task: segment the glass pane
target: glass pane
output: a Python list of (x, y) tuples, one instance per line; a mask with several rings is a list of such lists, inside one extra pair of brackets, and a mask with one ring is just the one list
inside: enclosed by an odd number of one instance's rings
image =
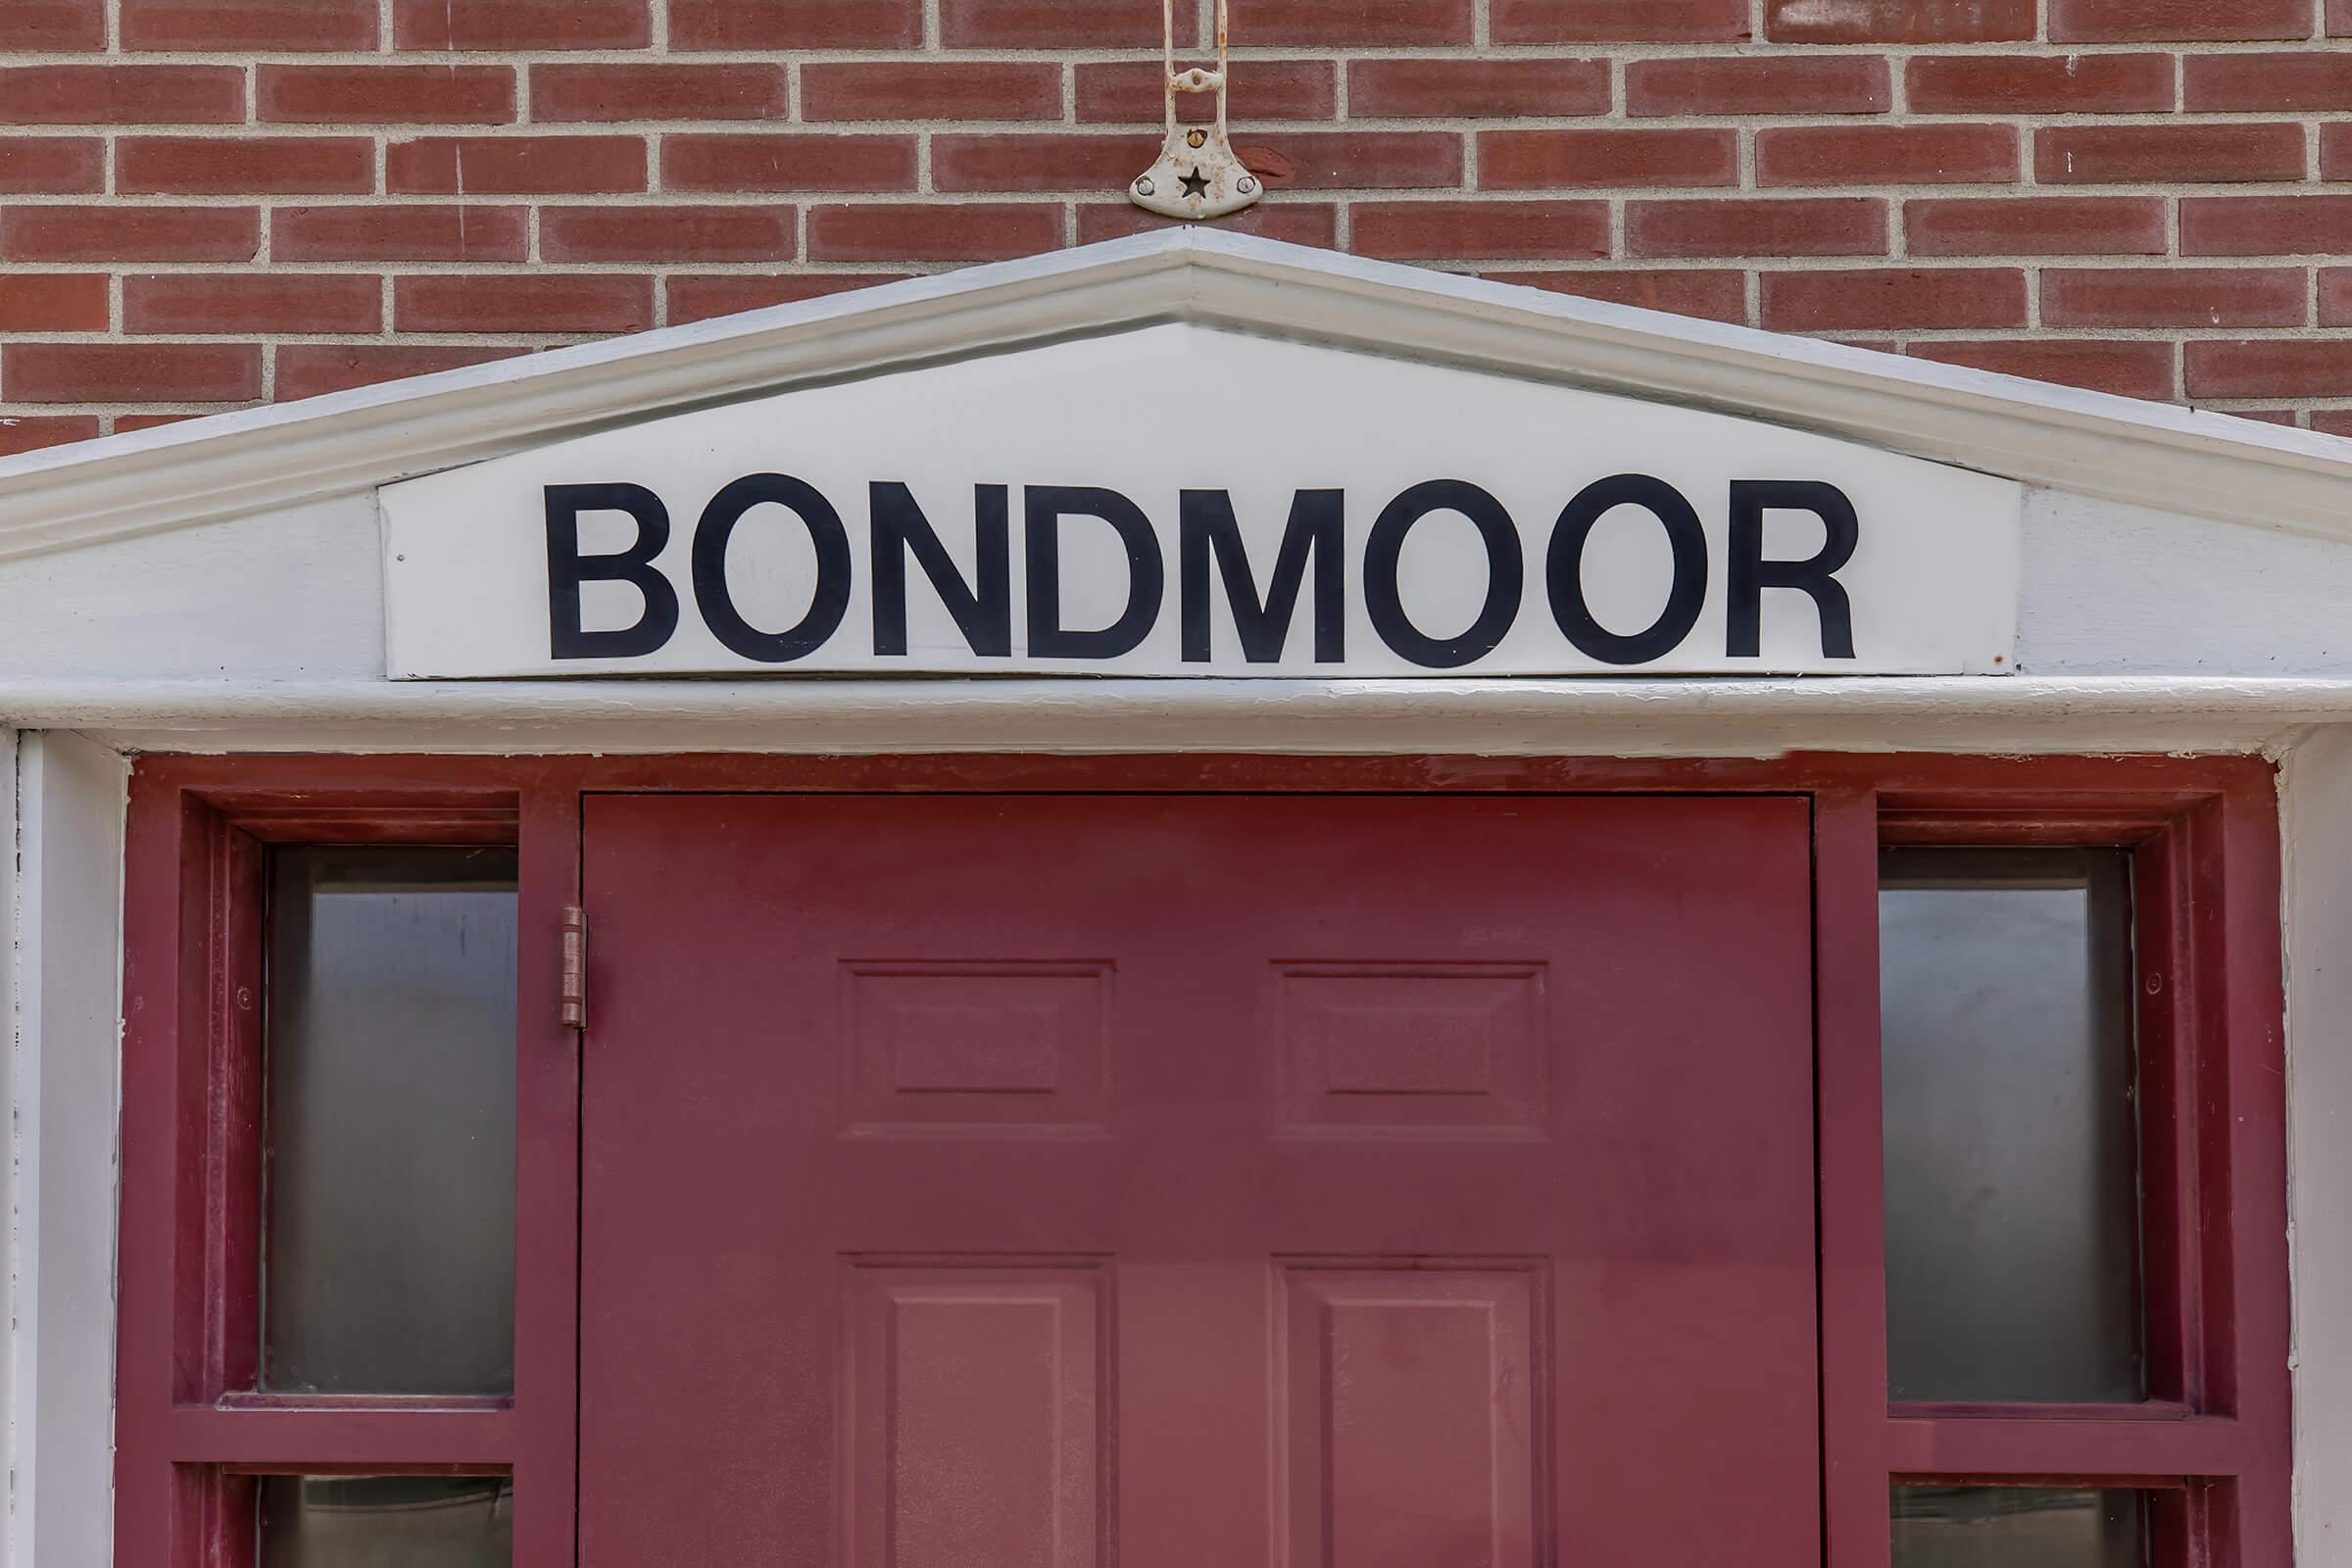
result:
[(287, 848), (272, 855), (264, 1387), (279, 1392), (494, 1395), (513, 1391), (516, 856), (512, 849)]
[(1893, 1568), (2143, 1568), (2149, 1559), (2146, 1497), (2141, 1492), (2008, 1488), (1914, 1486), (1893, 1489)]
[(507, 1568), (512, 1561), (513, 1487), (509, 1478), (352, 1477), (269, 1477), (260, 1485), (260, 1568)]
[(1897, 1400), (2094, 1402), (2143, 1398), (2129, 858), (2125, 851), (1891, 851), (1883, 856), (1881, 908), (1886, 1205), (1890, 1393)]

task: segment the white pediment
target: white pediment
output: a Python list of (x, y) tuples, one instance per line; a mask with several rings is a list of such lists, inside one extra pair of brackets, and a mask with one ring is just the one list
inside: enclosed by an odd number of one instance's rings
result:
[(384, 488), (389, 673), (404, 678), (785, 672), (1338, 676), (1724, 673), (2006, 674), (2013, 658), (2022, 487), (2009, 480), (1713, 412), (1184, 323), (1165, 323), (675, 414)]
[(2067, 491), (2210, 517), (2342, 536), (2352, 513), (2352, 445), (2337, 438), (1220, 232), (1176, 228), (1058, 253), (0, 460), (0, 558), (284, 509), (691, 408), (1177, 319), (1713, 410)]

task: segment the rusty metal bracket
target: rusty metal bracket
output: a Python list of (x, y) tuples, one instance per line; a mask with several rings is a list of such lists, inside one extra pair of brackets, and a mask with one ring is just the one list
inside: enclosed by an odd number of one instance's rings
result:
[[(1147, 210), (1166, 217), (1196, 220), (1220, 218), (1252, 206), (1263, 194), (1262, 181), (1246, 168), (1232, 149), (1228, 133), (1229, 41), (1229, 0), (1218, 0), (1216, 31), (1217, 59), (1214, 71), (1197, 67), (1178, 72), (1175, 59), (1175, 0), (1163, 0), (1165, 143), (1156, 162), (1130, 185), (1131, 200)], [(1176, 100), (1179, 93), (1215, 93), (1216, 111), (1213, 125), (1180, 126)]]

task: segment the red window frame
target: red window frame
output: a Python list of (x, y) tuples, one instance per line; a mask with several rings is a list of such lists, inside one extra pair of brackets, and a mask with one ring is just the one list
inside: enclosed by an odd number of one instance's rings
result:
[[(2288, 1317), (2278, 834), (2275, 770), (2260, 759), (1804, 757), (1760, 761), (1424, 758), (1194, 758), (541, 759), (245, 757), (142, 759), (132, 773), (127, 833), (116, 1506), (117, 1560), (182, 1568), (251, 1564), (252, 1476), (275, 1473), (514, 1474), (517, 1568), (575, 1563), (580, 1051), (559, 1019), (560, 922), (579, 891), (582, 796), (603, 791), (1797, 793), (1813, 800), (1823, 1451), (1826, 1551), (1831, 1568), (1888, 1568), (1888, 1488), (1908, 1481), (2116, 1485), (2149, 1489), (2174, 1553), (2156, 1568), (2266, 1568), (2291, 1559)], [(2124, 845), (2133, 854), (2146, 1211), (2143, 1242), (2151, 1399), (2125, 1406), (1896, 1405), (1887, 1401), (1878, 1004), (1878, 852), (1884, 845)], [(270, 843), (513, 843), (519, 853), (516, 1386), (513, 1399), (286, 1397), (252, 1393), (259, 1336), (262, 860)]]

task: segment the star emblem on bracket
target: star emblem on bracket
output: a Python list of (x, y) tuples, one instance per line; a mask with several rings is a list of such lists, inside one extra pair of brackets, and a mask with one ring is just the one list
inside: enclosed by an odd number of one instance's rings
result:
[(1181, 183), (1183, 193), (1186, 197), (1205, 198), (1210, 181), (1200, 169), (1197, 168), (1190, 172), (1182, 176)]

